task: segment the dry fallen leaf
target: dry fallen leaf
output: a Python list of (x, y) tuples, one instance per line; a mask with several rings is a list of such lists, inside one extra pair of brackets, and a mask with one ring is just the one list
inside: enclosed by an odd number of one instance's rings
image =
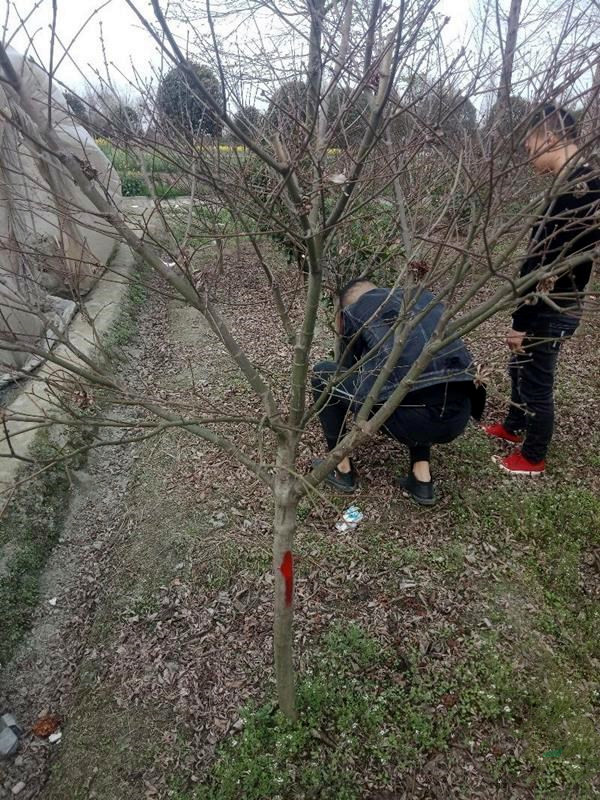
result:
[(458, 701), (458, 696), (453, 693), (447, 693), (442, 696), (441, 700), (444, 706), (447, 708), (453, 707)]
[(32, 734), (41, 738), (46, 738), (57, 731), (60, 726), (61, 720), (57, 715), (48, 715), (39, 719), (32, 727)]

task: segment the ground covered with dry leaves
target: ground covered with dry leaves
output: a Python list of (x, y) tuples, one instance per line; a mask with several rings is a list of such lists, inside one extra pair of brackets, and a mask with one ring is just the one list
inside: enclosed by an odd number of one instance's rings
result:
[[(302, 503), (297, 544), (296, 643), (300, 723), (292, 727), (275, 711), (271, 646), (270, 499), (265, 487), (217, 450), (180, 429), (140, 445), (96, 451), (80, 479), (63, 535), (51, 560), (33, 630), (4, 675), (0, 701), (16, 713), (28, 731), (39, 716), (58, 715), (62, 739), (55, 745), (28, 732), (18, 758), (1, 766), (0, 797), (22, 780), (20, 797), (53, 800), (168, 798), (175, 800), (264, 800), (314, 798), (333, 800), (592, 798), (600, 794), (599, 602), (600, 598), (600, 426), (598, 322), (593, 315), (564, 350), (558, 390), (559, 421), (545, 479), (518, 483), (497, 473), (490, 456), (498, 450), (473, 427), (459, 441), (436, 450), (434, 469), (443, 499), (433, 510), (421, 510), (399, 494), (392, 479), (407, 466), (406, 453), (381, 436), (356, 456), (362, 483), (357, 498), (365, 521), (354, 533), (340, 534), (334, 528), (346, 501), (327, 492)], [(213, 405), (215, 413), (257, 417), (256, 403), (199, 316), (181, 304), (146, 291), (138, 307), (137, 332), (120, 348), (121, 368), (160, 400), (190, 411)], [(228, 320), (255, 364), (283, 390), (290, 353), (275, 324), (273, 310), (251, 255), (228, 261), (224, 275), (210, 277)], [(501, 322), (489, 323), (470, 344), (494, 373), (488, 416), (500, 415), (506, 390)], [(240, 421), (234, 434), (247, 451), (269, 457), (269, 440)], [(323, 450), (316, 424), (306, 435), (298, 469)], [(325, 355), (329, 346), (324, 312), (314, 358)], [(291, 307), (299, 287), (295, 273), (283, 288)]]

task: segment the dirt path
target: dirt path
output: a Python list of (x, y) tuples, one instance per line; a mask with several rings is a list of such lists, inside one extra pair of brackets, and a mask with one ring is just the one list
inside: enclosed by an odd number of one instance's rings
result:
[[(1, 764), (0, 798), (21, 780), (26, 784), (19, 797), (49, 800), (114, 800), (146, 798), (271, 800), (275, 797), (376, 800), (450, 798), (493, 800), (591, 798), (597, 790), (596, 748), (599, 587), (597, 558), (600, 551), (597, 377), (600, 364), (595, 327), (569, 345), (557, 393), (563, 412), (553, 452), (553, 473), (539, 485), (518, 485), (498, 475), (491, 464), (492, 446), (475, 430), (436, 454), (435, 468), (444, 499), (431, 513), (415, 508), (395, 491), (392, 475), (405, 467), (405, 455), (382, 437), (358, 456), (363, 486), (358, 499), (367, 519), (356, 536), (332, 533), (343, 500), (327, 494), (317, 504), (303, 503), (297, 546), (297, 644), (303, 724), (295, 735), (265, 710), (251, 724), (240, 720), (240, 708), (272, 698), (271, 650), (270, 501), (263, 487), (212, 448), (178, 431), (134, 447), (102, 449), (94, 453), (75, 493), (66, 529), (44, 576), (44, 597), (31, 635), (1, 680), (0, 701), (28, 729), (40, 713), (60, 715), (63, 739), (55, 746), (26, 735), (18, 760)], [(124, 370), (134, 370), (137, 384), (192, 409), (212, 396), (219, 414), (253, 408), (246, 390), (198, 315), (178, 303), (151, 296), (140, 314), (138, 334), (124, 348)], [(269, 303), (251, 268), (236, 262), (220, 280), (220, 299), (236, 333), (262, 371), (277, 377), (289, 356), (285, 345), (275, 348)], [(504, 353), (497, 353), (495, 328), (491, 325), (472, 346), (501, 370)], [(307, 436), (300, 467), (322, 448), (316, 425)], [(241, 446), (259, 447), (240, 427)], [(302, 788), (278, 790), (280, 779)], [(229, 742), (215, 767), (216, 747)], [(500, 405), (501, 384), (491, 410)]]
[[(104, 449), (91, 455), (87, 470), (77, 475), (79, 485), (73, 493), (72, 506), (62, 535), (42, 579), (42, 600), (36, 615), (32, 632), (2, 676), (0, 706), (13, 712), (22, 726), (29, 730), (38, 715), (57, 714), (63, 719), (67, 718), (74, 688), (79, 678), (80, 665), (88, 649), (86, 639), (96, 611), (101, 606), (105, 589), (104, 581), (114, 540), (128, 524), (126, 500), (131, 481), (133, 448)], [(37, 797), (47, 779), (50, 761), (59, 745), (50, 745), (41, 740), (26, 736), (20, 754), (12, 763), (3, 763), (0, 796), (11, 797), (11, 788), (23, 780), (26, 785), (19, 797)]]
[[(130, 503), (139, 446), (104, 447), (92, 452), (85, 469), (71, 474), (73, 479), (69, 512), (61, 535), (41, 579), (41, 599), (31, 632), (0, 677), (0, 707), (12, 711), (27, 732), (37, 718), (52, 714), (66, 722), (77, 691), (85, 681), (83, 670), (87, 659), (96, 657), (89, 639), (111, 592), (115, 550), (133, 528), (134, 520)], [(38, 797), (48, 779), (50, 767), (63, 743), (51, 745), (44, 740), (26, 734), (17, 758), (0, 764), (0, 797), (13, 797), (12, 789), (20, 783), (26, 783), (18, 797), (29, 798)], [(128, 348), (132, 354), (136, 346), (133, 342)]]
[[(218, 451), (176, 433), (141, 445), (94, 450), (85, 471), (77, 474), (66, 527), (44, 573), (42, 599), (31, 633), (1, 678), (0, 708), (12, 711), (27, 731), (39, 716), (51, 714), (63, 719), (61, 743), (54, 745), (27, 734), (17, 758), (0, 764), (0, 797), (12, 797), (12, 788), (24, 782), (19, 798), (110, 798), (154, 796), (152, 787), (165, 792), (169, 769), (179, 764), (175, 744), (182, 731), (190, 737), (185, 766), (191, 775), (197, 762), (204, 768), (239, 709), (270, 672), (269, 635), (270, 563), (267, 515), (257, 520), (267, 503), (259, 497), (251, 510), (247, 495), (256, 482), (243, 475), (244, 495), (236, 508), (236, 491), (227, 487), (239, 479)], [(138, 319), (138, 332), (120, 351), (121, 368), (140, 385), (174, 399), (208, 389), (238, 407), (245, 402), (246, 389), (196, 311), (151, 293)], [(221, 641), (236, 611), (251, 608), (257, 616), (248, 629), (248, 640), (224, 648)], [(244, 589), (228, 595), (232, 577), (239, 578)], [(250, 686), (240, 676), (244, 668), (253, 678)], [(154, 635), (158, 632), (162, 644), (157, 649)], [(242, 545), (245, 553), (243, 565), (238, 557)]]

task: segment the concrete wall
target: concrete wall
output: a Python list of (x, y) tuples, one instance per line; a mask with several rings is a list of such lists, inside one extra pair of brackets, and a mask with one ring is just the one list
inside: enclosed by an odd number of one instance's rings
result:
[[(15, 481), (23, 462), (9, 456), (11, 452), (7, 439), (7, 434), (14, 452), (25, 457), (37, 433), (35, 422), (11, 419), (11, 415), (35, 418), (51, 412), (57, 413), (46, 379), (63, 375), (68, 371), (47, 360), (32, 376), (19, 386), (18, 394), (4, 409), (6, 428), (0, 432), (0, 496), (7, 493)], [(86, 315), (77, 313), (66, 333), (69, 342), (85, 356), (95, 358), (99, 355), (98, 342), (105, 338), (119, 317), (123, 303), (127, 295), (134, 264), (132, 253), (125, 245), (121, 245), (105, 278), (98, 283), (85, 302)], [(51, 352), (74, 366), (83, 362), (65, 345), (59, 345)]]

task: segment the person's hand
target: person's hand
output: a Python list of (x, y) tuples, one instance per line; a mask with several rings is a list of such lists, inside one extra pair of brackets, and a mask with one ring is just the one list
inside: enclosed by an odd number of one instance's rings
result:
[(508, 334), (506, 338), (506, 343), (511, 351), (515, 353), (524, 353), (523, 343), (526, 333), (518, 331), (511, 329)]

